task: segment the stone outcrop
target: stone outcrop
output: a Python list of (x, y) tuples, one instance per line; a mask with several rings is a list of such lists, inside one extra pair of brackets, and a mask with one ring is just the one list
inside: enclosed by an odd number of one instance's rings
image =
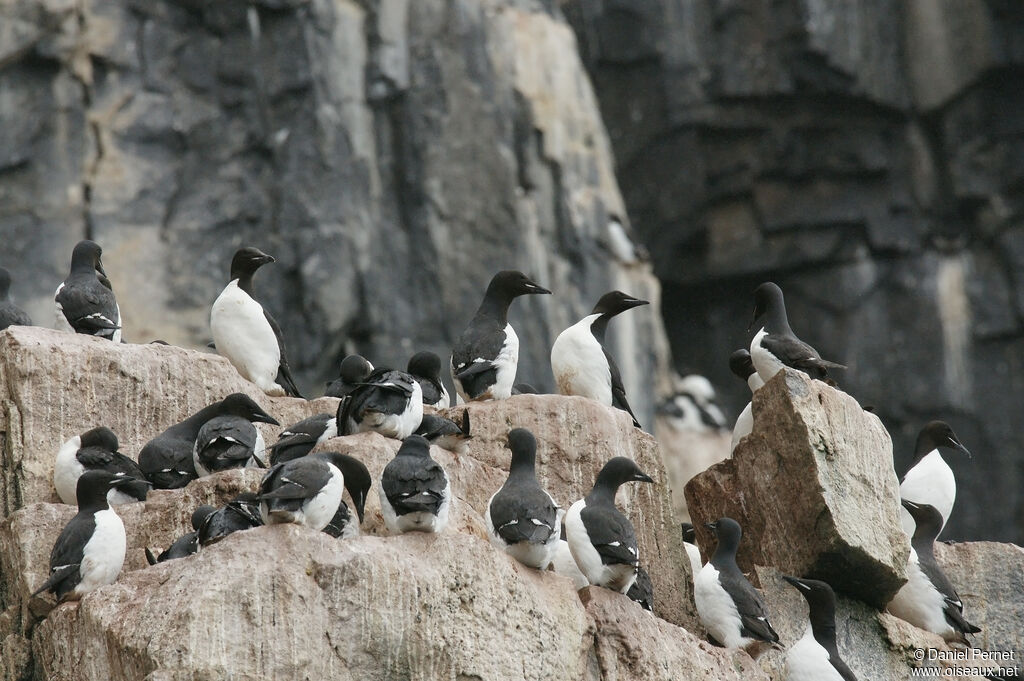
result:
[(755, 565), (772, 565), (790, 574), (822, 579), (838, 590), (881, 608), (907, 579), (904, 572), (910, 544), (899, 524), (899, 483), (892, 468), (891, 441), (877, 417), (861, 408), (853, 398), (800, 372), (783, 370), (753, 395), (753, 433), (741, 440), (731, 458), (712, 467), (689, 482), (686, 489), (688, 505), (702, 547), (715, 544), (703, 524), (727, 515), (738, 521), (745, 531), (736, 560), (747, 571)]

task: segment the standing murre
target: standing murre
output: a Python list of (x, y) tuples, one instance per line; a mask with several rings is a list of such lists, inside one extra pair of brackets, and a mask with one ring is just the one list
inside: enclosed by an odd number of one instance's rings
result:
[(348, 488), (353, 499), (360, 522), (362, 521), (370, 476), (364, 465), (353, 457), (335, 452), (321, 452), (276, 465), (269, 470), (261, 482), (259, 496), (261, 516), (265, 524), (295, 523), (318, 531), (324, 530), (336, 515), (342, 503), (343, 489)]
[(826, 379), (828, 369), (846, 369), (844, 365), (822, 359), (816, 350), (796, 337), (789, 324), (782, 291), (775, 283), (767, 282), (760, 285), (754, 292), (755, 304), (750, 329), (763, 316), (767, 316), (766, 322), (754, 336), (749, 349), (752, 361), (763, 381), (767, 382), (784, 366), (802, 371), (813, 378)]
[(857, 681), (856, 677), (840, 656), (837, 648), (835, 615), (836, 603), (834, 592), (828, 584), (822, 581), (783, 576), (785, 580), (797, 589), (807, 601), (809, 606), (809, 624), (801, 639), (790, 647), (786, 654), (786, 681)]
[(114, 583), (122, 568), (127, 546), (125, 529), (120, 517), (108, 506), (107, 495), (109, 489), (124, 484), (125, 479), (105, 471), (93, 470), (82, 474), (77, 483), (78, 512), (62, 530), (50, 553), (50, 576), (31, 596), (48, 590), (55, 594), (59, 602), (66, 600), (76, 600), (99, 587)]
[(386, 437), (402, 440), (412, 434), (420, 425), (423, 414), (422, 390), (415, 378), (405, 372), (384, 368), (376, 370), (355, 388), (347, 398), (340, 403), (337, 418), (338, 433), (346, 435), (370, 431), (378, 432)]
[(270, 448), (270, 464), (274, 465), (302, 457), (308, 454), (316, 445), (338, 436), (337, 417), (328, 413), (318, 413), (289, 426), (280, 433), (279, 438)]
[(423, 404), (439, 409), (447, 409), (450, 404), (449, 394), (440, 378), (441, 360), (437, 354), (427, 351), (422, 351), (415, 354), (409, 361), (407, 367), (407, 373), (414, 377), (421, 386)]
[(133, 460), (119, 452), (118, 438), (108, 427), (97, 427), (67, 440), (58, 451), (55, 461), (53, 479), (55, 488), (64, 504), (77, 504), (77, 481), (86, 470), (103, 470), (126, 479), (117, 486), (109, 489), (108, 502), (114, 505), (139, 501), (145, 501), (150, 485), (138, 464)]
[[(941, 421), (932, 421), (925, 425), (919, 433), (915, 446), (913, 462), (901, 481), (900, 490), (901, 498), (920, 504), (927, 504), (936, 508), (941, 515), (942, 521), (939, 530), (941, 532), (949, 518), (955, 501), (956, 485), (955, 477), (951, 469), (941, 456), (940, 448), (951, 448), (960, 451), (970, 457), (970, 453), (957, 437), (949, 425)], [(906, 509), (901, 509), (901, 520), (904, 531), (911, 538), (914, 534), (914, 524), (912, 516)]]
[(211, 309), (210, 324), (217, 352), (228, 359), (242, 377), (254, 383), (268, 395), (301, 397), (292, 377), (280, 327), (268, 311), (254, 298), (252, 284), (253, 275), (262, 265), (276, 261), (273, 257), (252, 246), (237, 250), (232, 259), (229, 282), (215, 301)]
[(925, 504), (917, 504), (905, 499), (900, 502), (913, 518), (915, 525), (907, 567), (908, 580), (886, 606), (890, 613), (920, 628), (942, 636), (946, 641), (970, 645), (966, 635), (981, 632), (980, 628), (966, 621), (963, 616), (963, 604), (955, 589), (939, 566), (934, 555), (934, 542), (942, 527), (942, 517), (935, 507)]
[(645, 610), (652, 612), (654, 603), (653, 584), (648, 572), (642, 566), (638, 566), (636, 578), (634, 582), (626, 594), (630, 599), (636, 602)]
[(455, 343), (451, 359), (451, 373), (458, 394), (465, 401), (493, 399), (505, 399), (510, 398), (518, 364), (519, 348), (518, 337), (507, 319), (509, 305), (518, 296), (532, 294), (550, 294), (550, 291), (536, 284), (520, 271), (505, 270), (496, 274), (489, 284), (481, 304), (466, 329)]
[(420, 435), (412, 435), (404, 439), (394, 458), (384, 467), (378, 488), (381, 510), (385, 524), (391, 533), (402, 533), (411, 531), (440, 532), (447, 526), (453, 496), (448, 476), (441, 465), (431, 458), (427, 440)]
[(4, 329), (10, 326), (32, 326), (32, 321), (28, 314), (9, 299), (9, 292), (11, 281), (11, 277), (10, 273), (6, 268), (0, 267), (0, 330)]
[(98, 243), (84, 239), (76, 245), (73, 251), (69, 275), (57, 288), (54, 299), (56, 310), (56, 329), (105, 338), (117, 343), (121, 341), (122, 320), (120, 310), (101, 261), (102, 250)]
[[(753, 364), (750, 352), (744, 348), (736, 351), (730, 356), (729, 365), (733, 374), (746, 382), (752, 394), (762, 387), (764, 383)], [(733, 429), (731, 445), (731, 451), (734, 451), (740, 440), (750, 434), (753, 426), (752, 401), (749, 401), (737, 419)]]
[(560, 538), (561, 512), (556, 502), (537, 480), (535, 471), (537, 443), (532, 433), (524, 428), (516, 428), (509, 432), (507, 443), (511, 456), (509, 475), (504, 484), (488, 501), (484, 520), (491, 543), (525, 565), (542, 570), (550, 565), (557, 542)]
[(653, 479), (641, 471), (635, 462), (627, 457), (613, 457), (601, 468), (590, 494), (571, 505), (565, 516), (566, 537), (572, 554), (580, 570), (590, 583), (624, 593), (628, 592), (635, 580), (639, 563), (639, 555), (635, 531), (631, 522), (615, 505), (615, 495), (621, 485), (628, 482), (644, 482), (653, 483)]
[(713, 639), (725, 648), (744, 648), (756, 659), (764, 650), (761, 643), (773, 645), (778, 643), (779, 637), (768, 620), (761, 597), (736, 564), (736, 554), (742, 534), (741, 526), (731, 518), (724, 517), (708, 525), (718, 538), (718, 544), (712, 557), (696, 576), (694, 582), (694, 600), (701, 621)]
[(612, 291), (602, 296), (589, 315), (560, 333), (551, 348), (550, 359), (556, 384), (561, 394), (587, 397), (609, 406), (613, 406), (630, 414), (635, 427), (641, 427), (628, 403), (618, 367), (605, 347), (605, 336), (609, 321), (618, 314), (638, 306), (647, 305), (648, 301), (635, 298), (620, 291)]
[(372, 478), (367, 468), (359, 461), (352, 459), (342, 470), (344, 477), (345, 487), (356, 508), (356, 514), (354, 518), (347, 503), (342, 499), (335, 514), (322, 531), (332, 537), (344, 539), (360, 536), (360, 525), (364, 517), (365, 505), (368, 492), (372, 484)]
[(144, 445), (139, 455), (139, 466), (155, 489), (175, 489), (183, 487), (197, 477), (193, 459), (194, 447), (200, 431), (204, 424), (217, 416), (230, 415), (243, 417), (250, 421), (280, 425), (256, 403), (244, 393), (234, 393), (219, 401), (204, 408), (181, 422), (170, 427)]
[(361, 355), (353, 354), (345, 357), (340, 364), (339, 377), (326, 385), (324, 396), (329, 397), (345, 398), (358, 387), (359, 383), (365, 380), (374, 370), (373, 365)]
[(203, 476), (234, 468), (255, 467), (266, 468), (265, 455), (265, 443), (262, 435), (249, 419), (240, 416), (224, 415), (208, 420), (200, 429), (193, 447), (193, 464), (198, 475)]

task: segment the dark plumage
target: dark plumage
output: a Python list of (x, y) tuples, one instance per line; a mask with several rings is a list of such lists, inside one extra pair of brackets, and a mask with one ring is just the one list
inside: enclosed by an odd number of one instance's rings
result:
[(327, 384), (325, 396), (331, 397), (346, 398), (361, 382), (365, 381), (374, 370), (373, 365), (357, 353), (345, 357), (341, 363), (339, 377)]
[(419, 427), (423, 413), (422, 391), (418, 382), (406, 372), (382, 368), (374, 371), (349, 394), (348, 398), (340, 403), (337, 418), (338, 433), (349, 434), (371, 431), (396, 439), (405, 439)]
[(328, 413), (320, 413), (289, 426), (280, 433), (278, 441), (270, 447), (270, 462), (271, 466), (299, 458), (308, 454), (317, 444), (338, 436), (337, 420), (336, 416)]
[(193, 531), (186, 534), (176, 540), (158, 556), (154, 556), (150, 549), (146, 549), (146, 557), (150, 565), (169, 560), (183, 558), (198, 552), (200, 547), (199, 536), (199, 530), (206, 521), (209, 516), (217, 511), (214, 507), (205, 504), (198, 507), (191, 516), (191, 524)]
[(118, 437), (110, 429), (102, 426), (90, 430), (65, 442), (58, 452), (54, 467), (54, 484), (63, 502), (67, 504), (76, 504), (76, 490), (79, 477), (87, 470), (103, 470), (124, 478), (116, 488), (111, 490), (109, 502), (116, 504), (145, 500), (150, 486), (138, 464), (133, 460), (117, 451), (119, 447)]
[(199, 546), (204, 547), (217, 542), (233, 532), (245, 530), (263, 525), (260, 515), (259, 503), (255, 494), (248, 492), (240, 494), (222, 508), (205, 515), (197, 529)]
[(451, 497), (451, 487), (447, 475), (441, 465), (431, 458), (427, 440), (420, 435), (411, 435), (404, 440), (396, 455), (387, 465), (383, 471), (378, 489), (382, 513), (386, 525), (392, 533), (412, 531), (441, 532), (447, 524)]
[(9, 299), (9, 292), (11, 281), (10, 272), (5, 268), (0, 267), (0, 330), (1, 330), (13, 325), (24, 326), (28, 326), (32, 325), (32, 321), (28, 314)]
[(465, 453), (469, 440), (472, 439), (469, 409), (462, 410), (461, 425), (451, 419), (435, 414), (424, 414), (420, 425), (415, 434), (422, 435), (432, 444), (460, 454)]
[(648, 611), (653, 611), (653, 584), (647, 571), (642, 567), (638, 566), (636, 579), (628, 591), (627, 596), (632, 600), (640, 604), (642, 608)]
[(340, 508), (343, 487), (348, 489), (361, 521), (363, 515), (366, 495), (369, 488), (370, 476), (364, 465), (352, 457), (335, 452), (321, 452), (276, 465), (269, 470), (261, 483), (259, 496), (261, 516), (265, 524), (282, 523), (297, 523), (316, 530), (324, 530), (335, 518)]
[[(802, 639), (792, 646), (787, 653), (788, 681), (833, 681), (828, 676), (837, 677), (843, 681), (857, 681), (856, 677), (840, 656), (836, 642), (836, 626), (835, 619), (836, 599), (831, 587), (822, 581), (783, 576), (783, 578), (798, 590), (809, 603), (809, 628)], [(824, 661), (822, 657), (826, 657), (831, 670), (821, 668)], [(826, 654), (821, 656), (821, 649)]]
[(421, 387), (423, 404), (441, 409), (449, 407), (450, 399), (448, 393), (440, 379), (441, 361), (440, 357), (431, 351), (422, 351), (415, 354), (409, 361), (407, 367), (407, 373), (415, 378)]
[(206, 475), (216, 472), (249, 466), (265, 468), (266, 464), (261, 458), (264, 454), (264, 441), (256, 427), (246, 417), (227, 415), (213, 418), (206, 422), (200, 429), (195, 442), (193, 462), (196, 472), (201, 475)]
[(119, 342), (121, 338), (121, 321), (116, 299), (104, 272), (101, 260), (102, 249), (97, 243), (84, 239), (75, 246), (72, 256), (71, 268), (68, 276), (58, 288), (55, 295), (59, 327), (68, 326), (76, 333), (92, 335)]

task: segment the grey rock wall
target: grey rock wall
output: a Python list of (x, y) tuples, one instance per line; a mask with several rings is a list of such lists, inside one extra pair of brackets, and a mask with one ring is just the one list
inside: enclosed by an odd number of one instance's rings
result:
[(977, 457), (950, 461), (960, 481), (958, 502), (945, 537), (1023, 541), (1024, 537), (1024, 472), (1016, 455), (1024, 446), (1018, 415), (1024, 396), (1024, 228), (1024, 5), (1000, 0), (873, 0), (852, 3), (809, 0), (716, 2), (711, 0), (563, 0), (562, 7), (577, 33), (615, 151), (617, 172), (634, 228), (651, 253), (663, 290), (663, 310), (677, 368), (707, 374), (728, 395), (735, 414), (747, 400), (747, 388), (729, 375), (726, 359), (733, 349), (747, 345), (752, 290), (768, 278), (784, 287), (794, 330), (827, 356), (849, 365), (839, 382), (863, 403), (874, 406), (893, 436), (899, 474), (908, 466), (918, 428), (933, 417), (948, 420)]

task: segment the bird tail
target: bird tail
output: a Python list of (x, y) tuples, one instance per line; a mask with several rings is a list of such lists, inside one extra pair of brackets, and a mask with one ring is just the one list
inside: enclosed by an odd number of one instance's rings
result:
[(29, 596), (34, 597), (43, 592), (49, 590), (67, 578), (74, 571), (79, 570), (80, 562), (68, 565), (62, 566), (54, 570), (42, 585)]

